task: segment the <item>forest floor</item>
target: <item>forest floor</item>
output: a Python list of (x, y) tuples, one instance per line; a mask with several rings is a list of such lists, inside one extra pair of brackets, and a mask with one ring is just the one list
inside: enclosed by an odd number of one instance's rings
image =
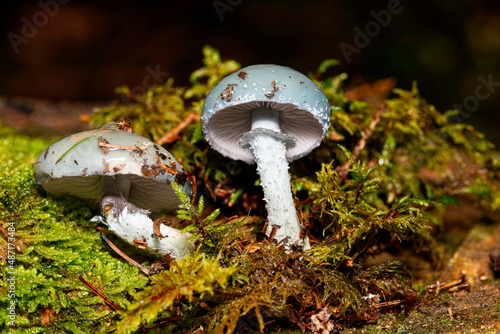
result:
[[(344, 329), (344, 333), (457, 333), (500, 333), (500, 241), (500, 217), (492, 221), (484, 219), (478, 209), (468, 205), (466, 198), (460, 206), (449, 205), (445, 218), (444, 235), (437, 239), (444, 244), (446, 261), (438, 268), (434, 268), (424, 258), (402, 252), (396, 257), (408, 266), (413, 277), (412, 283), (426, 292), (421, 304), (404, 317), (399, 316), (400, 310), (389, 306), (377, 324), (356, 328)], [(0, 122), (8, 126), (16, 128), (20, 134), (50, 138), (55, 138), (90, 129), (86, 120), (96, 107), (103, 106), (107, 103), (74, 102), (70, 101), (55, 102), (29, 98), (12, 98), (0, 97)], [(394, 259), (394, 255), (382, 254), (369, 261), (376, 263)]]

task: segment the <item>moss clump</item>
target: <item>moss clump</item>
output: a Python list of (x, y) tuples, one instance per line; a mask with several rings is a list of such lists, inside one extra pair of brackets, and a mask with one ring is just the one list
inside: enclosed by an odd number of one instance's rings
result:
[[(147, 278), (130, 265), (114, 258), (104, 249), (90, 219), (92, 214), (82, 203), (72, 199), (49, 199), (36, 187), (30, 171), (35, 158), (48, 143), (36, 139), (25, 145), (19, 143), (29, 139), (8, 135), (1, 149), (7, 162), (19, 156), (21, 163), (8, 162), (0, 172), (0, 181), (4, 191), (0, 196), (2, 226), (15, 223), (17, 240), (24, 254), (16, 254), (14, 270), (19, 287), (17, 325), (25, 329), (81, 332), (90, 331), (133, 332), (141, 328), (160, 333), (195, 331), (213, 333), (306, 331), (323, 327), (338, 331), (342, 326), (374, 323), (383, 305), (394, 305), (409, 311), (419, 298), (408, 281), (409, 273), (401, 262), (395, 261), (372, 266), (365, 265), (365, 258), (383, 249), (389, 251), (406, 247), (428, 252), (437, 258), (435, 235), (440, 231), (444, 205), (459, 203), (461, 195), (469, 195), (489, 213), (500, 205), (498, 163), (491, 158), (492, 145), (469, 125), (452, 123), (456, 110), (442, 114), (420, 97), (415, 85), (410, 91), (398, 90), (377, 105), (366, 103), (363, 94), (347, 100), (344, 88), (345, 74), (322, 78), (335, 61), (327, 59), (311, 77), (325, 92), (333, 106), (331, 128), (323, 144), (309, 155), (291, 164), (292, 187), (305, 234), (310, 236), (312, 247), (308, 250), (289, 248), (261, 232), (265, 220), (264, 203), (254, 168), (224, 158), (208, 146), (203, 138), (198, 120), (205, 95), (223, 77), (240, 68), (236, 61), (223, 61), (216, 50), (205, 46), (203, 67), (193, 72), (190, 87), (175, 87), (173, 80), (134, 97), (127, 87), (118, 89), (128, 100), (100, 109), (90, 117), (93, 125), (128, 119), (136, 132), (165, 145), (197, 179), (198, 199), (196, 206), (180, 192), (181, 204), (178, 214), (185, 231), (191, 232), (199, 250), (195, 255), (169, 262), (165, 271)], [(124, 310), (115, 313), (78, 280), (81, 275)], [(2, 260), (2, 302), (8, 302), (8, 258), (4, 239)], [(9, 319), (4, 311), (2, 318), (6, 325)]]

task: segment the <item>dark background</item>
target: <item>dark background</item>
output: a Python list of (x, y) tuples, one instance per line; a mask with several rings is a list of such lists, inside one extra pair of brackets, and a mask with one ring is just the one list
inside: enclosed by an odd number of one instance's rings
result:
[[(202, 47), (207, 44), (219, 49), (223, 58), (238, 60), (243, 66), (259, 63), (274, 63), (292, 67), (304, 73), (314, 70), (325, 58), (336, 58), (342, 61), (341, 66), (328, 70), (329, 76), (346, 71), (354, 79), (362, 78), (372, 81), (393, 76), (400, 88), (409, 89), (415, 80), (423, 97), (443, 112), (467, 101), (474, 101), (480, 76), (498, 83), (490, 92), (481, 87), (481, 94), (487, 93), (462, 121), (474, 125), (496, 144), (500, 145), (500, 68), (500, 14), (498, 1), (405, 0), (379, 1), (261, 1), (241, 0), (141, 2), (137, 1), (105, 1), (19, 1), (3, 5), (0, 12), (3, 35), (0, 44), (0, 95), (11, 97), (24, 96), (44, 99), (101, 102), (115, 99), (114, 87), (126, 84), (132, 87), (142, 87), (150, 69), (160, 69), (162, 78), (173, 77), (177, 85), (189, 85), (189, 73), (201, 66)], [(369, 41), (347, 59), (341, 50), (341, 42), (355, 47), (356, 27), (365, 33), (367, 24), (375, 22), (373, 14), (388, 9), (390, 3), (397, 5), (398, 13), (390, 16), (390, 22), (373, 33)], [(29, 22), (36, 28), (28, 30)]]

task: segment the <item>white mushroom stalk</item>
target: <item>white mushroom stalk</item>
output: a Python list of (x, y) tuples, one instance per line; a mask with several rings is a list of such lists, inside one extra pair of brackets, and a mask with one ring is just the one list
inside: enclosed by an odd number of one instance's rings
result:
[(130, 190), (131, 183), (128, 178), (121, 176), (117, 176), (113, 179), (107, 177), (103, 182), (103, 194), (101, 202), (101, 211), (104, 218), (98, 217), (93, 218), (108, 226), (109, 230), (130, 244), (136, 246), (156, 255), (161, 256), (168, 254), (172, 257), (176, 258), (184, 256), (191, 253), (194, 249), (194, 244), (188, 240), (192, 235), (188, 233), (181, 233), (181, 231), (162, 224), (159, 227), (160, 237), (156, 233), (153, 220), (150, 217), (150, 211), (138, 207), (127, 200), (128, 194)]
[(103, 197), (102, 204), (103, 219), (99, 216), (93, 218), (108, 226), (109, 230), (130, 244), (144, 249), (148, 252), (160, 256), (167, 254), (175, 258), (182, 257), (191, 253), (194, 249), (194, 244), (188, 240), (191, 234), (187, 233), (182, 233), (178, 230), (164, 225), (160, 225), (159, 230), (163, 237), (157, 236), (154, 227), (154, 223), (149, 216), (149, 211), (139, 208), (128, 202), (123, 197), (107, 195)]
[(286, 239), (289, 244), (296, 244), (308, 247), (308, 238), (300, 239), (301, 224), (298, 218), (290, 186), (289, 166), (286, 156), (286, 147), (295, 145), (295, 141), (291, 136), (280, 134), (279, 119), (279, 111), (268, 108), (258, 108), (252, 111), (252, 131), (245, 133), (240, 141), (241, 147), (250, 150), (254, 156), (264, 193), (264, 198), (268, 215), (267, 234), (270, 234), (274, 226), (278, 227), (274, 238), (279, 241)]

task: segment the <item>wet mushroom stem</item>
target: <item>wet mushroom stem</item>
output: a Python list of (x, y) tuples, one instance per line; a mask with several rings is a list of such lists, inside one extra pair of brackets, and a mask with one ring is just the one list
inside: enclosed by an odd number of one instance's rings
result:
[[(187, 233), (181, 233), (181, 231), (164, 225), (156, 226), (150, 216), (150, 212), (135, 205), (127, 201), (125, 192), (129, 183), (125, 177), (117, 177), (113, 180), (112, 178), (106, 178), (103, 184), (103, 196), (101, 202), (101, 210), (104, 220), (97, 219), (108, 226), (109, 230), (119, 236), (130, 244), (135, 245), (139, 248), (158, 255), (169, 254), (174, 257), (181, 257), (185, 255), (193, 248), (193, 244), (189, 240), (191, 234)], [(161, 233), (162, 237), (157, 236), (157, 230)]]

